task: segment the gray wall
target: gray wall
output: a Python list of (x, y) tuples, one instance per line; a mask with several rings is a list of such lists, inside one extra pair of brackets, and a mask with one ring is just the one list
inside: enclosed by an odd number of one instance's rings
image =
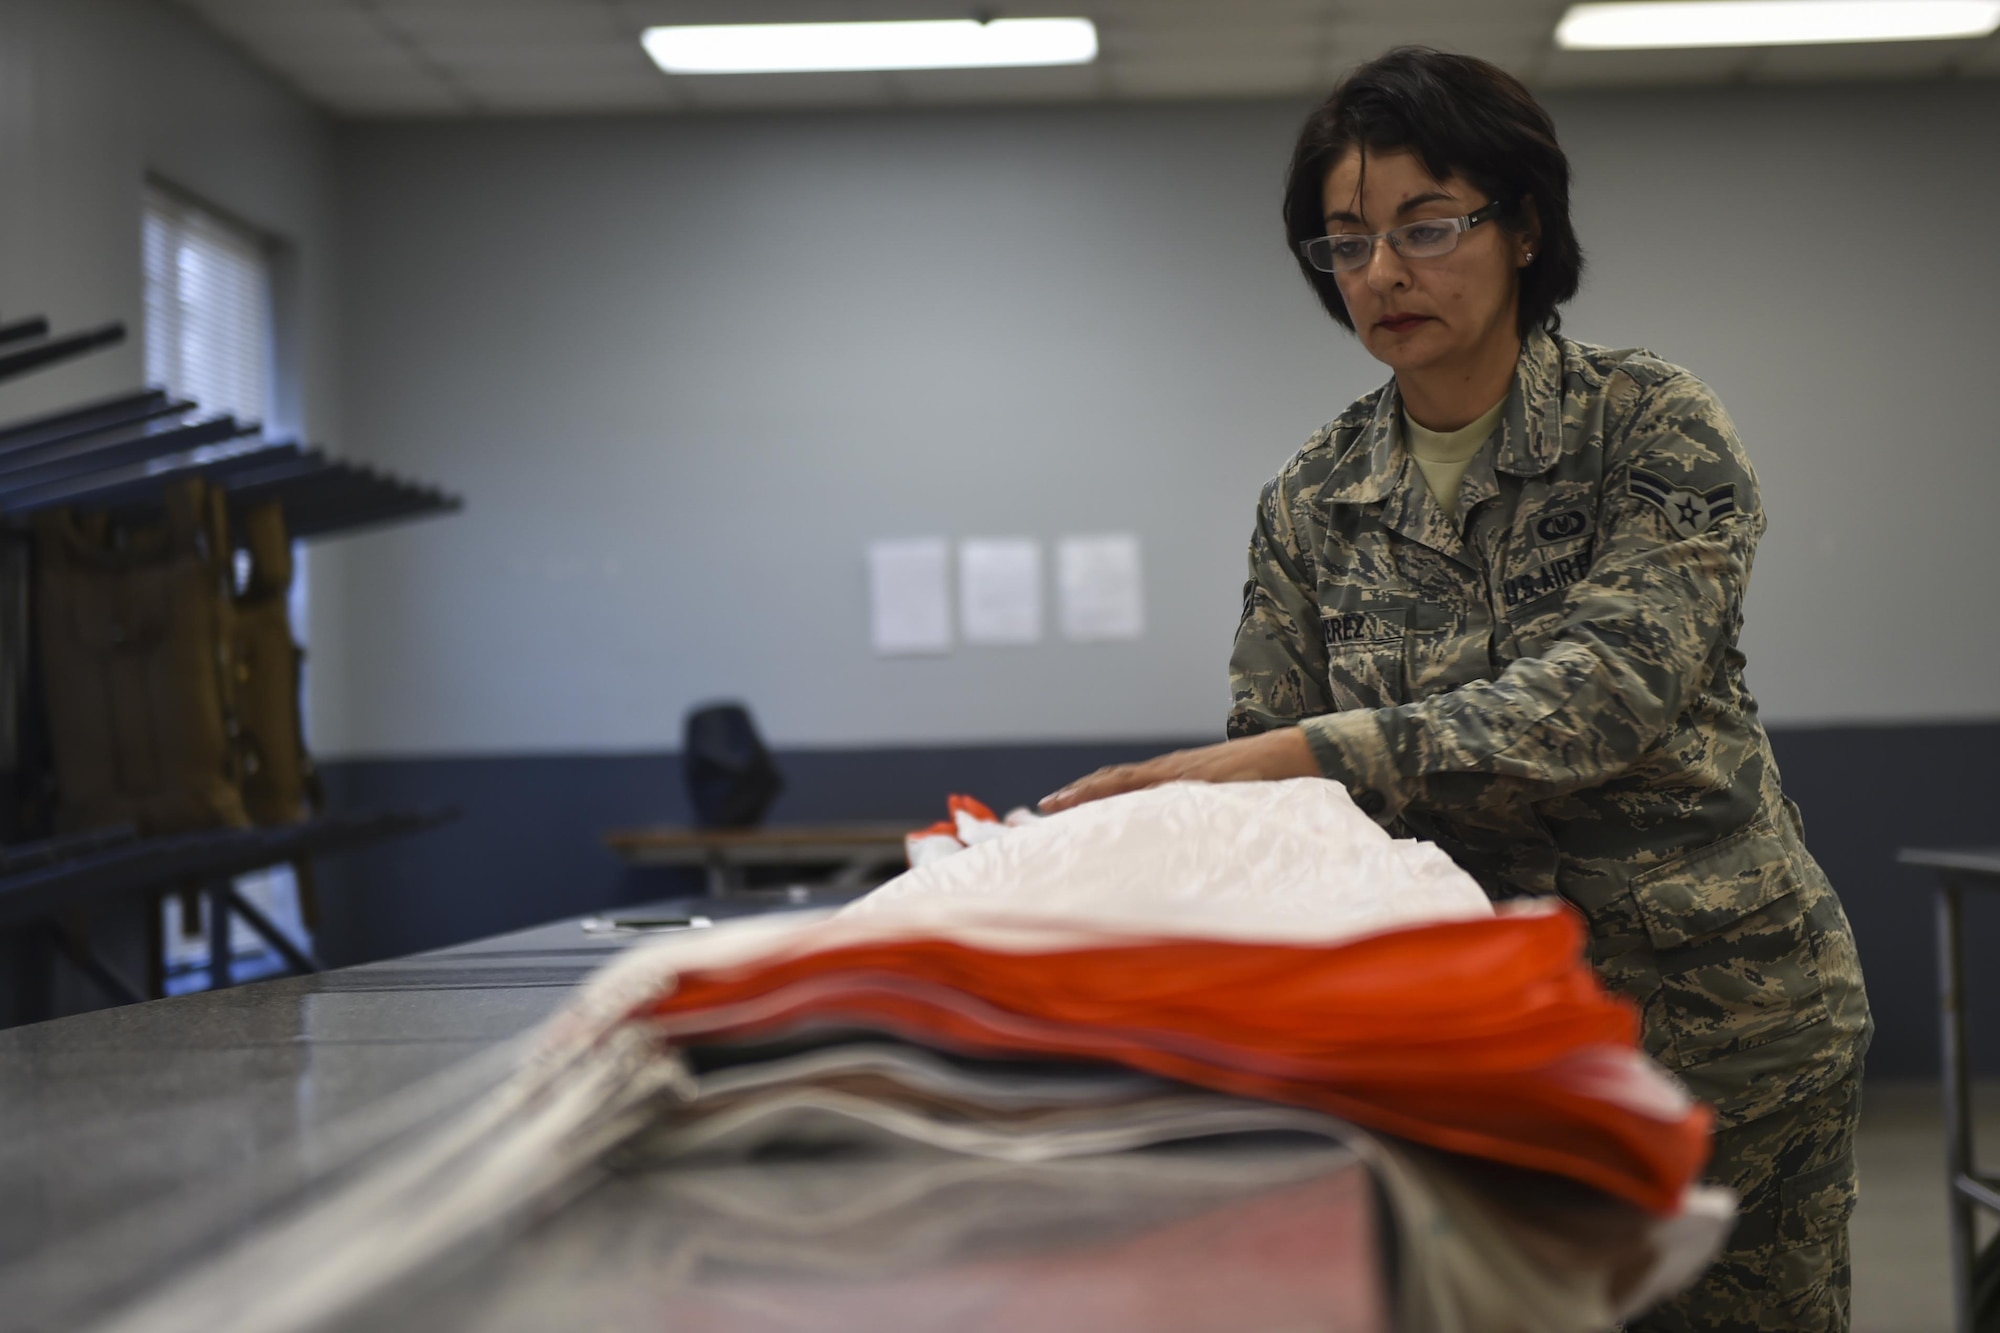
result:
[[(1257, 487), (1315, 427), (1381, 374), (1317, 309), (1281, 250), (1274, 201), (1298, 106), (1259, 104), (346, 128), (340, 139), (342, 226), (351, 261), (342, 359), (349, 447), (465, 491), (466, 514), (345, 545), (341, 634), (319, 644), (316, 724), (322, 750), (348, 755), (647, 750), (671, 745), (686, 704), (717, 693), (748, 697), (781, 744), (823, 746), (1204, 735), (1217, 729), (1248, 516)], [(1713, 381), (1737, 418), (1764, 479), (1771, 521), (1750, 608), (1751, 681), (1775, 722), (2000, 717), (1991, 571), (2000, 567), (2000, 529), (1984, 513), (2000, 475), (1985, 381), (2000, 355), (1991, 308), (2000, 262), (1986, 246), (1940, 252), (1922, 220), (1940, 212), (1975, 220), (1999, 210), (2000, 87), (1973, 84), (1568, 97), (1554, 105), (1577, 168), (1577, 213), (1593, 269), (1566, 327), (1591, 341), (1648, 345)], [(866, 644), (861, 549), (871, 536), (1058, 534), (1135, 529), (1146, 542), (1150, 633), (1137, 645), (966, 649), (937, 660), (876, 660)]]
[(1991, 404), (1994, 367), (2000, 364), (2000, 250), (1952, 243), (1929, 220), (1951, 217), (1976, 236), (2000, 197), (2000, 82), (1923, 87), (1736, 91), (1564, 100), (1555, 109), (1578, 170), (1578, 225), (1595, 262), (1568, 326), (1594, 341), (1643, 344), (1701, 374), (1720, 390), (1760, 473), (1770, 528), (1757, 559), (1745, 638), (1752, 686), (1775, 724), (2000, 717), (1999, 527), (1988, 513), (2000, 477), (2000, 438)]
[[(685, 704), (713, 693), (747, 695), (779, 741), (816, 744), (1128, 736), (1214, 731), (1226, 700), (1218, 667), (1234, 622), (1245, 523), (1258, 485), (1366, 371), (1350, 353), (1323, 390), (1332, 343), (1272, 248), (1269, 204), (1289, 110), (1260, 107), (464, 126), (351, 131), (342, 142), (344, 225), (353, 232), (346, 404), (355, 442), (386, 460), (464, 488), (466, 514), (346, 548), (353, 591), (337, 669), (322, 653), (321, 744), (342, 753), (655, 748), (675, 740)], [(876, 660), (865, 639), (862, 546), (875, 536), (1057, 534), (1137, 529), (1147, 542), (1151, 632), (1140, 644), (965, 650), (939, 660)]]
[(123, 319), (132, 333), (125, 345), (0, 386), (0, 420), (139, 385), (143, 377), (141, 198), (146, 175), (157, 174), (285, 243), (279, 262), (279, 370), (274, 431), (337, 437), (334, 357), (336, 346), (331, 136), (325, 120), (294, 95), (162, 0), (0, 0), (0, 316), (46, 313), (59, 330)]

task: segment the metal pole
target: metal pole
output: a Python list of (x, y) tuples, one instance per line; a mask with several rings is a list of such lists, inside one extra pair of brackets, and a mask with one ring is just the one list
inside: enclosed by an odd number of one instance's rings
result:
[(316, 958), (293, 942), (262, 911), (235, 891), (233, 885), (222, 885), (219, 890), (226, 897), (232, 910), (236, 913), (281, 956), (292, 972), (302, 974), (316, 972), (322, 970)]
[(1957, 1333), (1973, 1333), (1972, 1288), (1975, 1234), (1975, 1207), (1959, 1183), (1973, 1174), (1973, 1138), (1964, 1024), (1962, 950), (1961, 946), (1962, 894), (1958, 883), (1947, 876), (1939, 890), (1937, 920), (1939, 956), (1942, 1083), (1949, 1212), (1948, 1216), (1954, 1322)]
[(207, 928), (209, 959), (210, 989), (217, 990), (231, 986), (233, 982), (231, 967), (231, 910), (229, 884), (225, 881), (210, 886), (207, 895), (209, 910)]

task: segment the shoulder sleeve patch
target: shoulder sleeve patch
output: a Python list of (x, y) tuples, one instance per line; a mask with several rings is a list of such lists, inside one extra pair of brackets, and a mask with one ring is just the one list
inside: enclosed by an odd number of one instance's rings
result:
[(1628, 493), (1653, 505), (1660, 510), (1673, 530), (1681, 536), (1694, 536), (1706, 531), (1713, 523), (1737, 511), (1736, 492), (1734, 483), (1724, 484), (1703, 492), (1678, 487), (1669, 479), (1646, 469), (1634, 467), (1629, 474)]

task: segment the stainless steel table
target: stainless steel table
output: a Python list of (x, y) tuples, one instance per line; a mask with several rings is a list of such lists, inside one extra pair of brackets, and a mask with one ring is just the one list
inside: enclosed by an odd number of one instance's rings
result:
[[(785, 1329), (1014, 1329), (1208, 1333), (1254, 1327), (1378, 1333), (1390, 1319), (1376, 1190), (1367, 1171), (1341, 1146), (1267, 1143), (1186, 1149), (1035, 1167), (951, 1159), (833, 1161), (807, 1155), (698, 1170), (615, 1169), (577, 1200), (341, 1327), (357, 1329), (697, 1328), (738, 1333)], [(440, 1095), (468, 1096), (456, 1072), (557, 1009), (575, 983), (637, 936), (593, 934), (570, 921), (411, 958), (140, 1004), (0, 1032), (0, 1331), (75, 1329), (220, 1251), (350, 1152), (355, 1115)], [(733, 914), (742, 908), (703, 900), (632, 912), (638, 918)]]
[(1935, 870), (1939, 880), (1937, 907), (1944, 1112), (1954, 1317), (1957, 1333), (1973, 1333), (1972, 1280), (1976, 1239), (1976, 1209), (1983, 1208), (2000, 1216), (2000, 1177), (1980, 1172), (1976, 1166), (1970, 1098), (1971, 1073), (1965, 1037), (1963, 903), (1967, 891), (2000, 888), (2000, 849), (1906, 849), (1899, 853), (1899, 862)]
[(562, 1003), (573, 986), (630, 939), (590, 937), (572, 921), (421, 956), (131, 1005), (0, 1031), (0, 1331), (68, 1329), (253, 1227), (263, 1206), (317, 1174), (340, 1144), (342, 1124), (537, 1023)]
[(708, 1333), (1236, 1333), (1240, 1330), (1294, 1330), (1298, 1333), (1389, 1333), (1390, 1313), (1374, 1180), (1344, 1147), (1292, 1144), (1209, 1144), (1040, 1164), (1006, 1163), (936, 1154), (902, 1156), (800, 1155), (751, 1163), (620, 1172), (547, 1224), (535, 1227), (425, 1290), (357, 1311), (341, 1328), (476, 1328), (485, 1333), (537, 1333), (556, 1328), (704, 1330)]

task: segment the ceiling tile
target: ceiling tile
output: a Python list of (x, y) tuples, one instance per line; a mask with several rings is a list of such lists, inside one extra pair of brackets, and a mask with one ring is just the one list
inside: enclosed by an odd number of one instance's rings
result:
[[(952, 0), (839, 0), (838, 4), (822, 0), (609, 0), (610, 6), (627, 21), (639, 25), (911, 20), (967, 18), (973, 6)], [(1078, 6), (1054, 0), (1055, 7), (1065, 13), (1078, 13)]]
[(782, 109), (892, 105), (896, 102), (886, 76), (874, 73), (817, 73), (743, 76), (660, 76), (692, 107), (705, 110)]
[(615, 77), (643, 77), (654, 83), (666, 77), (640, 51), (620, 45), (556, 44), (534, 49), (486, 44), (470, 45), (435, 43), (422, 48), (428, 61), (438, 67), (455, 71), (476, 71), (497, 76), (512, 75), (527, 80), (545, 74), (554, 77), (592, 76)]
[(635, 27), (621, 18), (609, 5), (582, 0), (562, 4), (500, 3), (473, 5), (440, 3), (430, 0), (426, 3), (383, 5), (378, 11), (386, 22), (410, 39), (424, 44), (449, 43), (464, 45), (510, 46), (530, 50), (541, 43), (568, 43), (592, 41), (630, 41), (636, 46)]
[(1539, 83), (1557, 88), (1691, 86), (1746, 81), (1748, 60), (1742, 52), (1704, 50), (1637, 51), (1554, 51), (1547, 53), (1540, 63)]
[(1102, 95), (1105, 72), (1101, 66), (1070, 66), (1064, 67), (953, 71), (903, 71), (883, 76), (896, 100), (928, 104), (960, 104), (1009, 101), (1041, 102), (1094, 100)]
[(1487, 19), (1471, 20), (1401, 16), (1351, 19), (1334, 24), (1334, 35), (1341, 49), (1363, 60), (1398, 46), (1419, 45), (1473, 55), (1502, 64), (1530, 58), (1552, 48), (1552, 28), (1516, 21)]
[(1330, 19), (1348, 7), (1335, 0), (1236, 0), (1232, 3), (1220, 3), (1216, 0), (1105, 0), (1092, 4), (1063, 4), (1058, 1), (1051, 7), (1066, 12), (1077, 12), (1128, 28), (1151, 26), (1179, 27), (1196, 26), (1219, 26), (1239, 22), (1250, 25), (1278, 23), (1317, 23)]
[(531, 80), (482, 78), (475, 76), (462, 79), (462, 86), (478, 102), (483, 113), (491, 115), (553, 115), (637, 111), (665, 112), (684, 109), (684, 104), (658, 82), (611, 79), (536, 78)]
[(1104, 55), (1112, 60), (1141, 59), (1157, 56), (1198, 59), (1207, 53), (1224, 60), (1248, 56), (1295, 57), (1302, 51), (1314, 51), (1333, 43), (1332, 25), (1272, 24), (1176, 28), (1157, 27), (1123, 32), (1103, 44)]
[(338, 10), (352, 12), (359, 11), (354, 0), (179, 0), (183, 8), (221, 19), (244, 15), (253, 16), (292, 12)]
[(317, 5), (275, 5), (218, 9), (208, 14), (210, 21), (230, 35), (256, 48), (268, 43), (281, 43), (290, 46), (320, 42), (349, 45), (393, 41), (372, 16), (351, 4)]
[(298, 79), (307, 95), (359, 117), (462, 115), (469, 109), (461, 98), (437, 81), (421, 75), (331, 68), (309, 72)]
[(1271, 61), (1237, 64), (1214, 62), (1141, 62), (1114, 71), (1110, 82), (1118, 95), (1127, 98), (1161, 99), (1185, 96), (1193, 98), (1289, 96), (1321, 91), (1325, 82), (1320, 61), (1306, 58), (1283, 62)]
[(1977, 54), (1982, 42), (1900, 42), (1876, 44), (1849, 44), (1814, 47), (1769, 48), (1759, 53), (1752, 68), (1752, 78), (1788, 81), (1811, 80), (1878, 79), (1938, 77)]
[(1983, 76), (2000, 75), (2000, 34), (1976, 44), (1974, 50), (1963, 58), (1959, 64), (1959, 70), (1968, 75)]

